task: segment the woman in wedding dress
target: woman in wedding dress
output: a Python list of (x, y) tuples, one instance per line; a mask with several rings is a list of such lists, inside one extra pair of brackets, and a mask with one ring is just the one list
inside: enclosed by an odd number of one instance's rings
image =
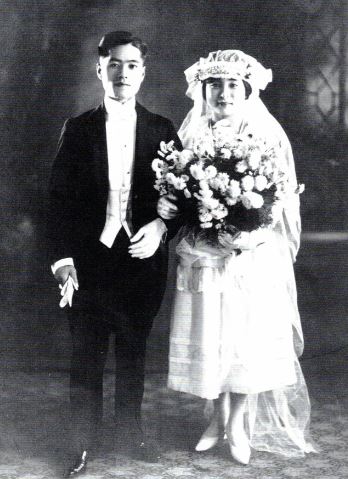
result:
[[(248, 464), (252, 449), (278, 453), (293, 457), (313, 451), (308, 432), (310, 417), (310, 404), (306, 385), (298, 359), (303, 350), (303, 338), (297, 305), (296, 288), (293, 267), (299, 247), (300, 231), (299, 199), (296, 191), (297, 183), (291, 146), (282, 128), (260, 100), (259, 93), (272, 80), (272, 74), (253, 58), (237, 50), (211, 52), (207, 58), (202, 58), (185, 72), (188, 85), (187, 95), (194, 101), (194, 105), (181, 126), (179, 134), (185, 149), (195, 150), (199, 145), (213, 143), (217, 126), (228, 128), (234, 133), (249, 133), (277, 146), (282, 167), (294, 191), (283, 204), (276, 223), (271, 227), (259, 229), (250, 233), (242, 232), (232, 243), (228, 241), (223, 249), (217, 249), (194, 240), (188, 226), (183, 228), (177, 248), (179, 260), (177, 275), (177, 288), (171, 323), (168, 388), (206, 398), (212, 404), (209, 424), (196, 446), (197, 452), (213, 448), (220, 440), (227, 439), (232, 457), (241, 464)], [(159, 199), (158, 212), (165, 219), (173, 218), (179, 211), (174, 198), (170, 196)]]

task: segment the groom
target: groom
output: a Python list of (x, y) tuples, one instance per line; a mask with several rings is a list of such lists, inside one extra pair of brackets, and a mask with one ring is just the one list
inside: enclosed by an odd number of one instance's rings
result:
[(159, 454), (145, 442), (140, 420), (141, 402), (143, 397), (146, 341), (162, 299), (166, 283), (167, 265), (167, 240), (176, 234), (177, 224), (161, 220), (155, 212), (159, 193), (153, 188), (154, 176), (150, 163), (156, 157), (160, 142), (173, 140), (180, 149), (180, 142), (170, 121), (147, 110), (136, 101), (135, 97), (144, 79), (147, 47), (141, 40), (128, 32), (118, 31), (106, 34), (99, 43), (97, 73), (105, 92), (104, 101), (100, 106), (66, 121), (59, 142), (50, 184), (50, 204), (48, 228), (52, 254), (52, 270), (57, 281), (63, 286), (70, 276), (77, 286), (68, 315), (73, 347), (71, 365), (70, 398), (72, 418), (72, 436), (75, 455), (65, 477), (75, 477), (85, 472), (89, 453), (98, 438), (102, 415), (103, 375), (110, 334), (115, 333), (115, 397), (116, 437), (119, 446), (138, 459), (155, 462)]

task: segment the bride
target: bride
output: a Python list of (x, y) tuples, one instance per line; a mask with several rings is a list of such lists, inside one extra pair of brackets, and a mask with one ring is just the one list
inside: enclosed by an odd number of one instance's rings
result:
[[(179, 259), (177, 275), (177, 288), (171, 324), (168, 387), (204, 398), (212, 405), (209, 424), (196, 446), (197, 451), (209, 450), (226, 436), (231, 454), (238, 463), (248, 464), (252, 449), (280, 453), (291, 457), (314, 451), (309, 439), (310, 404), (306, 385), (298, 359), (303, 350), (303, 339), (297, 303), (293, 266), (299, 246), (300, 223), (298, 194), (293, 193), (284, 204), (275, 225), (249, 233), (242, 233), (222, 250), (213, 248), (193, 239), (188, 227), (184, 227), (177, 248)], [(184, 148), (193, 150), (203, 143), (212, 143), (218, 126), (231, 129), (234, 133), (250, 133), (278, 146), (279, 161), (295, 191), (297, 184), (291, 146), (284, 131), (262, 102), (258, 94), (272, 80), (272, 74), (253, 58), (237, 50), (214, 51), (190, 67), (185, 73), (188, 84), (187, 95), (195, 102), (179, 131)], [(171, 219), (180, 212), (174, 196), (160, 198), (157, 211), (165, 219)]]

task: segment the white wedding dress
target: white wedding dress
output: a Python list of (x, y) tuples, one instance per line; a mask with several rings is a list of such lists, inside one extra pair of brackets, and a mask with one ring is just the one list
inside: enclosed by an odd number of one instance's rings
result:
[[(224, 392), (248, 394), (247, 416), (250, 445), (255, 449), (275, 452), (291, 456), (302, 455), (313, 450), (308, 438), (308, 429), (310, 414), (310, 404), (306, 386), (298, 359), (303, 349), (303, 337), (297, 305), (296, 287), (293, 266), (299, 246), (300, 229), (299, 202), (297, 194), (293, 194), (285, 205), (274, 228), (242, 234), (241, 246), (245, 248), (240, 255), (223, 253), (201, 243), (194, 246), (189, 234), (184, 231), (176, 249), (179, 259), (177, 274), (177, 288), (171, 323), (168, 386), (173, 389), (208, 399), (214, 399)], [(285, 133), (273, 117), (269, 115), (269, 123), (257, 127), (242, 121), (239, 131), (249, 131), (280, 145), (283, 164), (294, 188), (297, 184), (291, 148)], [(199, 141), (212, 141), (212, 131), (206, 118), (201, 118)], [(195, 144), (186, 145), (195, 149)]]

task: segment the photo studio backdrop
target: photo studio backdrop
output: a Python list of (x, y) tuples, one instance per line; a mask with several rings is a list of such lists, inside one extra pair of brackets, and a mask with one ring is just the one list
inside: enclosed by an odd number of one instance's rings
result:
[[(0, 81), (1, 85), (0, 160), (0, 301), (1, 363), (3, 367), (43, 368), (48, 367), (67, 368), (69, 363), (70, 341), (64, 313), (58, 309), (58, 289), (51, 277), (47, 262), (44, 230), (49, 176), (61, 127), (65, 119), (97, 105), (102, 99), (101, 85), (95, 74), (96, 48), (100, 38), (107, 31), (123, 29), (136, 33), (148, 43), (150, 50), (146, 77), (139, 99), (147, 108), (170, 118), (178, 128), (191, 105), (185, 94), (184, 70), (201, 56), (218, 49), (240, 49), (257, 58), (265, 67), (272, 68), (275, 80), (263, 94), (264, 101), (286, 130), (294, 149), (298, 180), (307, 186), (302, 198), (303, 244), (296, 266), (300, 307), (305, 335), (307, 356), (325, 353), (347, 345), (347, 303), (348, 159), (347, 58), (348, 4), (347, 0), (165, 0), (0, 0)], [(174, 285), (175, 262), (172, 257), (167, 295), (156, 321), (149, 347), (149, 368), (165, 370), (170, 308)]]

